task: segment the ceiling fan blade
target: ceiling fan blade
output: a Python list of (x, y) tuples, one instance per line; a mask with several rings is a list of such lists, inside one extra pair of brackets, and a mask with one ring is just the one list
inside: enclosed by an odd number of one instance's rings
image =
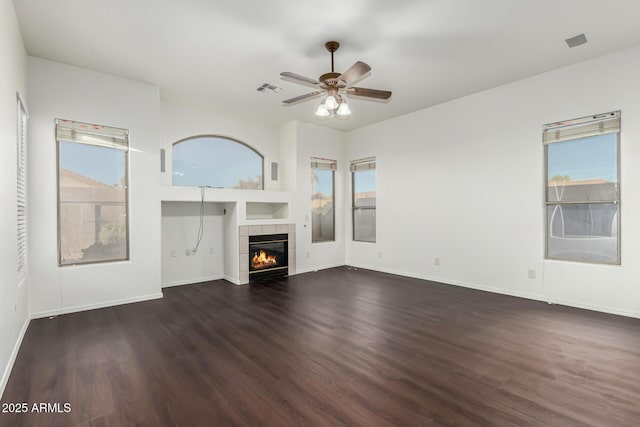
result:
[(292, 82), (309, 86), (313, 87), (317, 87), (319, 85), (319, 81), (303, 76), (290, 72), (283, 72), (279, 74), (288, 80)]
[(317, 91), (313, 92), (302, 95), (282, 101), (285, 104), (291, 104), (313, 98), (325, 92), (323, 91)]
[(379, 99), (383, 99), (385, 100), (390, 98), (393, 92), (388, 91), (372, 89), (367, 88), (355, 87), (350, 88), (346, 89), (347, 93), (357, 96), (372, 98)]
[(359, 61), (354, 64), (345, 72), (338, 78), (343, 81), (348, 85), (355, 83), (359, 80), (371, 70), (370, 66), (363, 62)]

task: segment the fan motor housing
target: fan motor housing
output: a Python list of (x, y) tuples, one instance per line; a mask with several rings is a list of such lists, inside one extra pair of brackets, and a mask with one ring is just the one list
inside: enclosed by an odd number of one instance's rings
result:
[(331, 73), (326, 73), (322, 75), (319, 77), (319, 81), (324, 83), (331, 84), (327, 81), (334, 80), (338, 81), (337, 80), (341, 75), (341, 73), (329, 72)]
[(327, 73), (322, 75), (319, 79), (320, 83), (320, 87), (326, 90), (334, 88), (335, 89), (341, 89), (346, 87), (346, 83), (338, 78), (342, 75), (339, 73), (335, 73)]

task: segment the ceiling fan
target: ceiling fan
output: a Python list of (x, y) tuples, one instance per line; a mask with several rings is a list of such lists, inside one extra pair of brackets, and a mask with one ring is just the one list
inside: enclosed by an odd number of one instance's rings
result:
[(343, 74), (334, 72), (334, 53), (341, 46), (335, 41), (329, 41), (324, 45), (331, 54), (331, 72), (323, 74), (316, 80), (290, 72), (283, 72), (279, 74), (286, 79), (296, 83), (316, 88), (318, 90), (302, 95), (284, 100), (283, 104), (288, 105), (315, 98), (319, 96), (325, 96), (316, 112), (316, 116), (327, 117), (336, 114), (341, 117), (348, 117), (351, 113), (346, 101), (346, 95), (353, 95), (365, 98), (380, 99), (385, 100), (390, 98), (392, 93), (388, 91), (358, 87), (351, 86), (366, 76), (372, 68), (364, 62), (359, 61), (354, 64)]

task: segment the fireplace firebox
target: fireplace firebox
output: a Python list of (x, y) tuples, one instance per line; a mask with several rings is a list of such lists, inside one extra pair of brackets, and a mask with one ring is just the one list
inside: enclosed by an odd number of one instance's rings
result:
[(288, 234), (272, 234), (268, 235), (263, 235), (249, 236), (249, 277), (250, 281), (254, 281), (266, 278), (281, 277), (288, 275)]

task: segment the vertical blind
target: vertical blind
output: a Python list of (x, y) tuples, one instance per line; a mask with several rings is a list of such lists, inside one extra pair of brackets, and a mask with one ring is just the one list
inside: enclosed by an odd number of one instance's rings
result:
[(18, 95), (17, 100), (17, 199), (17, 270), (19, 278), (26, 274), (27, 264), (27, 226), (26, 221), (27, 199), (27, 185), (26, 178), (27, 156), (27, 113), (24, 105)]

